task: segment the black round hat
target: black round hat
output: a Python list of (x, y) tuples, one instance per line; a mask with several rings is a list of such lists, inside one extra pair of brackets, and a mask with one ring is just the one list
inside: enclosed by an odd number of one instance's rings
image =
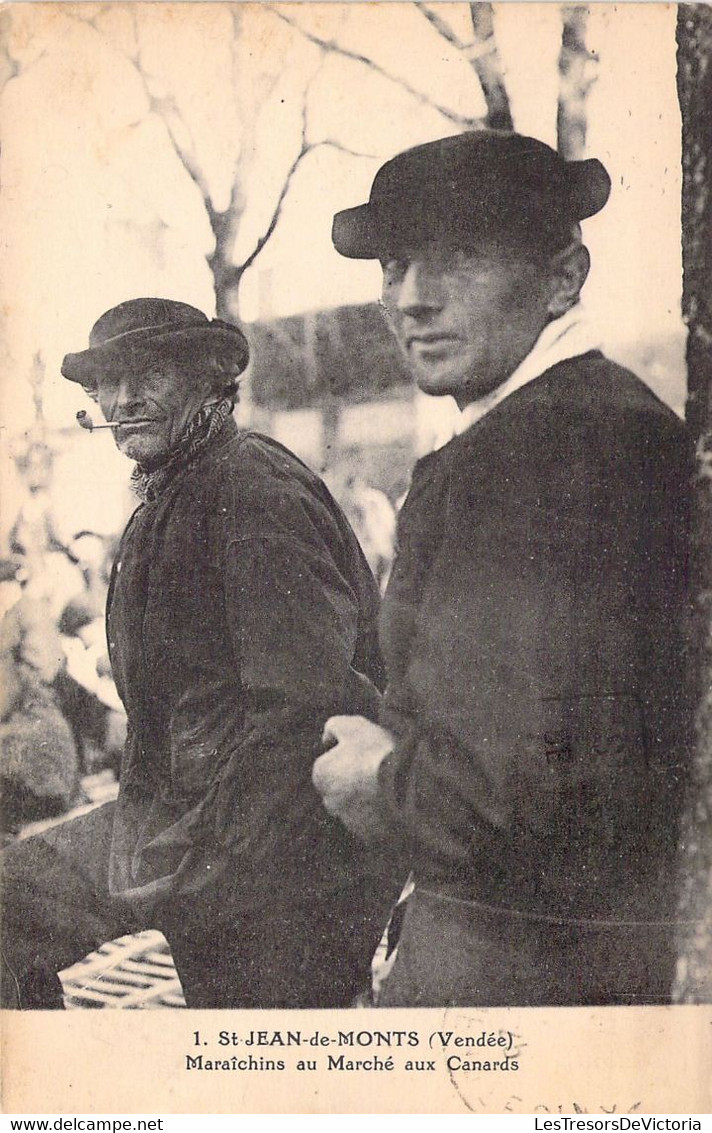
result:
[(380, 258), (391, 252), (431, 240), (461, 242), (507, 237), (526, 239), (545, 237), (598, 212), (608, 201), (612, 180), (599, 160), (565, 161), (555, 150), (539, 140), (521, 135), (482, 130), (448, 137), (404, 151), (383, 165), (375, 176), (368, 203), (335, 214), (331, 237), (338, 252), (350, 258)]
[(104, 313), (93, 326), (89, 336), (89, 348), (79, 352), (66, 354), (60, 370), (66, 379), (90, 386), (98, 370), (109, 368), (139, 354), (178, 355), (189, 360), (198, 359), (204, 350), (217, 346), (231, 357), (238, 372), (243, 372), (249, 360), (249, 347), (246, 337), (237, 326), (220, 319), (210, 319), (199, 309), (178, 301), (156, 298), (137, 298), (122, 303)]

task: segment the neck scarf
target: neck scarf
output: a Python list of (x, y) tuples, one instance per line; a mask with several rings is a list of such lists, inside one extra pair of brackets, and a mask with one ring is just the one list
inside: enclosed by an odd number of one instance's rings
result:
[(171, 451), (166, 460), (157, 468), (150, 470), (143, 468), (139, 463), (135, 466), (131, 478), (131, 487), (143, 502), (149, 502), (156, 499), (175, 475), (187, 468), (201, 451), (220, 431), (234, 408), (234, 399), (226, 395), (221, 400), (203, 406), (190, 422), (177, 444)]

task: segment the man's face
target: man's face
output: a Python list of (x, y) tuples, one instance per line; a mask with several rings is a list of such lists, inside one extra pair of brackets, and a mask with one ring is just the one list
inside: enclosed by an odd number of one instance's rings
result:
[(548, 319), (549, 280), (546, 270), (514, 252), (490, 249), (467, 253), (430, 244), (399, 254), (398, 258), (383, 260), (383, 302), (419, 388), (430, 395), (453, 395), (461, 408), (497, 388), (508, 377), (529, 352)]
[(112, 431), (119, 451), (148, 468), (161, 462), (177, 444), (190, 421), (210, 396), (208, 381), (200, 382), (170, 359), (139, 360), (128, 358), (125, 367), (97, 374), (96, 382), (96, 398), (106, 420), (121, 423)]

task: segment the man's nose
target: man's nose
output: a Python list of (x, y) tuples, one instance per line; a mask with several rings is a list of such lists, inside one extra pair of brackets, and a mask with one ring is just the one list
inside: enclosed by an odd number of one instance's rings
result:
[(114, 388), (113, 407), (114, 411), (124, 412), (129, 411), (139, 406), (141, 399), (136, 385), (129, 376), (120, 379)]
[(425, 266), (417, 262), (412, 262), (406, 268), (398, 286), (395, 307), (401, 313), (411, 315), (426, 314), (434, 310), (440, 309), (442, 305), (442, 290), (437, 279)]

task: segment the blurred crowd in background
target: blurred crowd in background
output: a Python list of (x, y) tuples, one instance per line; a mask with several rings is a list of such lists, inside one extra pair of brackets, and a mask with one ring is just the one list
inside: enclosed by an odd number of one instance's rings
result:
[(25, 824), (51, 817), (90, 801), (81, 783), (84, 777), (104, 770), (116, 774), (125, 732), (124, 712), (111, 678), (104, 629), (104, 610), (115, 540), (93, 531), (77, 531), (69, 540), (61, 533), (52, 502), (53, 451), (45, 442), (33, 441), (17, 459), (24, 490), (0, 560), (0, 702), (1, 706), (0, 745), (3, 753), (1, 818), (3, 836), (13, 835)]

